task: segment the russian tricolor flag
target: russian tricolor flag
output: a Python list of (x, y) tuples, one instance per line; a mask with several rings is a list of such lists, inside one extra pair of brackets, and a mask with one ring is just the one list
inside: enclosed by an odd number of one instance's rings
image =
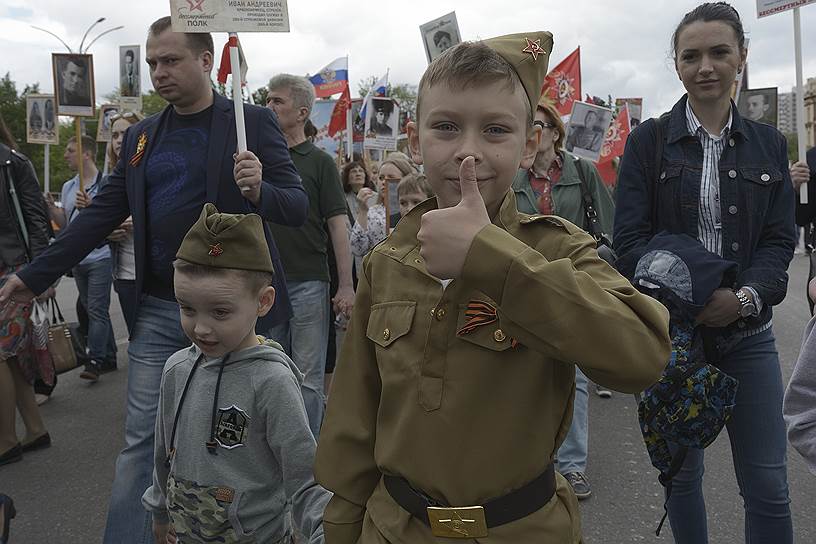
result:
[(316, 98), (325, 98), (344, 91), (348, 86), (348, 57), (341, 57), (336, 59), (322, 69), (315, 75), (309, 78), (315, 88)]

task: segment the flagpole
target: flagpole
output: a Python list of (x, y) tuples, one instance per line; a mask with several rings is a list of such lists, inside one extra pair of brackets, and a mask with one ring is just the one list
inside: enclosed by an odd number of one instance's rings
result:
[(45, 145), (44, 164), (44, 188), (46, 193), (50, 192), (50, 144), (46, 143)]
[[(348, 107), (346, 113), (347, 148), (348, 149), (347, 154), (349, 163), (353, 158), (353, 130), (352, 103), (350, 93), (350, 88), (349, 89), (349, 98)], [(348, 75), (348, 54), (346, 57), (347, 79), (346, 85), (350, 87), (350, 77)]]
[[(795, 107), (797, 115), (797, 128), (798, 160), (802, 162), (806, 162), (806, 139), (807, 137), (805, 123), (804, 95), (803, 76), (802, 47), (800, 7), (793, 9), (795, 53), (796, 79), (796, 84)], [(808, 192), (807, 183), (803, 183), (800, 187), (800, 201), (803, 205), (808, 203)]]
[(75, 128), (76, 132), (75, 139), (75, 146), (77, 150), (77, 158), (79, 182), (78, 186), (80, 192), (84, 191), (83, 176), (83, 157), (81, 125), (81, 117), (75, 117)]

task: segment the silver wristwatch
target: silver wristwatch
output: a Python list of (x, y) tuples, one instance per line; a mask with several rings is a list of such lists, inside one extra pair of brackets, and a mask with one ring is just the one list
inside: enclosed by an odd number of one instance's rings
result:
[(756, 311), (756, 305), (746, 293), (741, 289), (735, 291), (735, 294), (739, 300), (740, 306), (738, 314), (740, 318), (746, 318), (754, 315)]

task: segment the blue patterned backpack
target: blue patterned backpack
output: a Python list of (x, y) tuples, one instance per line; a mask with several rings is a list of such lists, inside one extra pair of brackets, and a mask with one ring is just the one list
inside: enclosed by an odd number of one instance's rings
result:
[[(684, 327), (672, 324), (670, 329), (672, 340), (672, 351), (671, 358), (659, 381), (644, 391), (639, 402), (638, 413), (641, 430), (652, 464), (660, 471), (659, 481), (666, 489), (665, 512), (656, 531), (658, 537), (667, 515), (667, 503), (671, 492), (672, 478), (680, 471), (689, 448), (703, 449), (712, 444), (733, 413), (738, 381), (707, 362), (700, 332), (695, 333), (692, 326)], [(677, 446), (673, 454), (669, 447), (669, 441)]]

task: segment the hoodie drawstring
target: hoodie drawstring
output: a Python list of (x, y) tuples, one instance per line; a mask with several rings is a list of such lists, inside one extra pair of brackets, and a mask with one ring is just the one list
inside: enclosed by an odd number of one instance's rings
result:
[(217, 379), (215, 393), (213, 401), (211, 419), (210, 432), (210, 436), (209, 440), (206, 444), (207, 449), (210, 454), (215, 455), (217, 454), (217, 444), (215, 440), (215, 425), (221, 380), (225, 365), (231, 354), (230, 352), (222, 358)]
[(187, 378), (178, 404), (176, 408), (170, 442), (170, 446), (165, 464), (169, 469), (171, 462), (171, 460), (174, 455), (176, 450), (174, 444), (177, 429), (177, 425), (180, 417), (182, 407), (194, 374), (204, 357), (203, 352), (195, 361), (191, 371)]

